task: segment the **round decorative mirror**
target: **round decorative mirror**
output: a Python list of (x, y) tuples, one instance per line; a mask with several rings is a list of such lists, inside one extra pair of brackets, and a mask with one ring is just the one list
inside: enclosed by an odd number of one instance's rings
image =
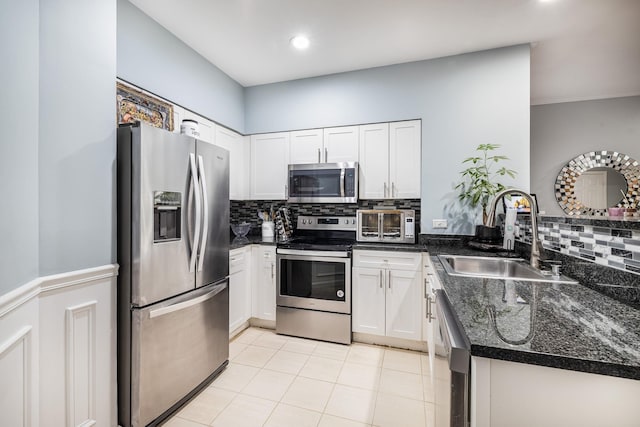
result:
[(629, 207), (640, 207), (640, 165), (637, 161), (624, 154), (611, 151), (593, 151), (579, 155), (562, 168), (556, 180), (555, 187), (556, 199), (563, 210), (570, 215), (606, 215), (608, 207), (620, 206)]

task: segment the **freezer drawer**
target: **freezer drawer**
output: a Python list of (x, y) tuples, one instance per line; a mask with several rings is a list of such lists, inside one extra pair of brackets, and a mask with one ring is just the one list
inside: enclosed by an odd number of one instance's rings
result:
[(132, 426), (145, 426), (169, 409), (205, 380), (228, 359), (229, 314), (228, 309), (228, 279), (202, 288), (183, 296), (142, 309), (132, 309), (132, 319), (131, 414)]

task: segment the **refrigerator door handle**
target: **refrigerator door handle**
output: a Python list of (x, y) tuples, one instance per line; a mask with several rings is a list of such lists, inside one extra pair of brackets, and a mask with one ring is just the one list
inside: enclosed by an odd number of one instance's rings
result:
[(227, 288), (227, 282), (225, 282), (214, 286), (211, 291), (195, 298), (168, 306), (149, 311), (149, 317), (154, 318), (185, 309), (201, 303), (208, 300), (212, 298)]
[(207, 245), (209, 217), (208, 206), (208, 197), (204, 164), (203, 158), (200, 154), (198, 157), (198, 165), (203, 202), (202, 235), (201, 244), (198, 256), (198, 266), (197, 270), (198, 272), (202, 271), (205, 257), (204, 257)]
[[(189, 271), (194, 272), (196, 265), (196, 261), (200, 237), (201, 219), (201, 193), (199, 187), (196, 163), (194, 153), (190, 153), (190, 170), (191, 176), (189, 192), (188, 218), (189, 228), (189, 232), (193, 238), (190, 239), (192, 243), (191, 248), (191, 254), (189, 264)], [(195, 230), (192, 231), (193, 227), (190, 223), (190, 219), (192, 216), (193, 206), (192, 202), (192, 195), (195, 191)]]

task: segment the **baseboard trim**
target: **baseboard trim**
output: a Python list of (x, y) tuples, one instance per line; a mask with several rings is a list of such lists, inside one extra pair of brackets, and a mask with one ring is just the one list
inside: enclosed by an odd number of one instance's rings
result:
[(417, 341), (392, 337), (379, 336), (370, 334), (353, 332), (352, 336), (353, 342), (377, 345), (423, 352), (428, 352), (426, 341)]
[(20, 287), (0, 296), (0, 318), (15, 310), (41, 294), (64, 288), (82, 286), (106, 279), (112, 278), (117, 276), (119, 267), (118, 264), (108, 264), (108, 265), (39, 277), (31, 281)]

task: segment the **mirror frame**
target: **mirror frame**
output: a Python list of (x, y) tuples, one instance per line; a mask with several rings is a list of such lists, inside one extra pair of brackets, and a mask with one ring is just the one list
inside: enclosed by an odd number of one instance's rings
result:
[(632, 207), (640, 207), (640, 166), (638, 162), (627, 155), (613, 151), (592, 151), (582, 154), (569, 161), (561, 170), (558, 175), (554, 186), (556, 199), (565, 213), (569, 215), (591, 215), (600, 216), (607, 215), (607, 208), (597, 209), (585, 206), (576, 198), (575, 189), (575, 182), (581, 174), (596, 167), (610, 168), (622, 174), (626, 180), (627, 184), (626, 197)]

